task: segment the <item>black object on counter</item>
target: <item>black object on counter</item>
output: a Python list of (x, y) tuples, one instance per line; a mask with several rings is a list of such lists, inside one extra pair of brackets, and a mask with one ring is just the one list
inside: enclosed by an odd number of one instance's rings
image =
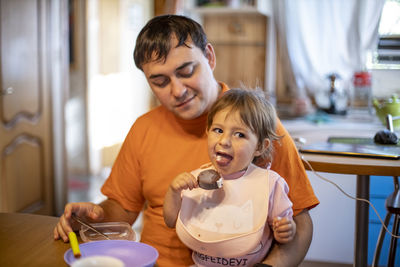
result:
[(382, 130), (376, 133), (374, 137), (374, 142), (380, 144), (391, 144), (395, 145), (397, 144), (399, 140), (396, 134), (396, 133), (393, 132), (387, 129), (383, 130)]

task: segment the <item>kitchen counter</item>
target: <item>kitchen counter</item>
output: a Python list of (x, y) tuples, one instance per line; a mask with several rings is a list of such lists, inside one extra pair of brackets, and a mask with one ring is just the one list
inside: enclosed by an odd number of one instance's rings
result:
[(334, 116), (324, 116), (320, 117), (316, 116), (311, 116), (303, 118), (286, 120), (281, 121), (293, 138), (297, 138), (301, 137), (306, 139), (308, 143), (313, 142), (326, 141), (329, 136), (356, 137), (369, 137), (373, 138), (374, 134), (380, 130), (385, 129), (385, 126), (375, 117), (363, 117), (361, 118), (345, 116)]

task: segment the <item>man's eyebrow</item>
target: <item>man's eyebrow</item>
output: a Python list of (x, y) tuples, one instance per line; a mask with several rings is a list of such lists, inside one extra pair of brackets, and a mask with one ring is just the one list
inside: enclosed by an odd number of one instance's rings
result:
[[(193, 64), (194, 62), (192, 61), (188, 61), (190, 62), (186, 62), (182, 64), (182, 65), (177, 68), (176, 68), (175, 72), (183, 69), (187, 66)], [(163, 77), (166, 75), (160, 74), (153, 74), (149, 76), (149, 79), (155, 79), (159, 77)]]
[(159, 77), (163, 77), (165, 75), (161, 74), (153, 74), (149, 76), (149, 79), (154, 79)]
[(178, 71), (185, 68), (187, 66), (193, 64), (193, 61), (188, 61), (190, 62), (186, 62), (177, 68), (176, 71)]

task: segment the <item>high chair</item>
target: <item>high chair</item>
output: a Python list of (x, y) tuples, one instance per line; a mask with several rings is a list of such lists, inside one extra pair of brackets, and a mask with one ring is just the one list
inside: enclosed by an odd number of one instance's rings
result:
[[(394, 220), (392, 230), (392, 235), (399, 235), (400, 215), (400, 198), (399, 181), (398, 176), (393, 176), (394, 186), (394, 192), (387, 197), (386, 200), (385, 205), (387, 212), (384, 223), (387, 228), (392, 215), (394, 215)], [(372, 267), (378, 266), (382, 245), (385, 235), (385, 230), (383, 226), (382, 227), (378, 239), (376, 247), (372, 264)], [(392, 236), (390, 243), (389, 254), (387, 266), (389, 267), (393, 267), (395, 262), (396, 251), (397, 243), (398, 238)]]

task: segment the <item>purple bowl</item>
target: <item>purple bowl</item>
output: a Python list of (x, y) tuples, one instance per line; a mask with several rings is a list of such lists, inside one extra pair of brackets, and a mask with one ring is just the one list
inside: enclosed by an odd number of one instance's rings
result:
[[(119, 259), (124, 262), (125, 266), (138, 266), (149, 267), (154, 265), (159, 255), (157, 250), (151, 246), (143, 243), (133, 241), (123, 240), (103, 240), (99, 241), (94, 241), (86, 243), (78, 244), (81, 252), (81, 258), (94, 255), (103, 256), (111, 256)], [(64, 257), (65, 262), (70, 265), (76, 260), (71, 249), (70, 249), (65, 252)]]

